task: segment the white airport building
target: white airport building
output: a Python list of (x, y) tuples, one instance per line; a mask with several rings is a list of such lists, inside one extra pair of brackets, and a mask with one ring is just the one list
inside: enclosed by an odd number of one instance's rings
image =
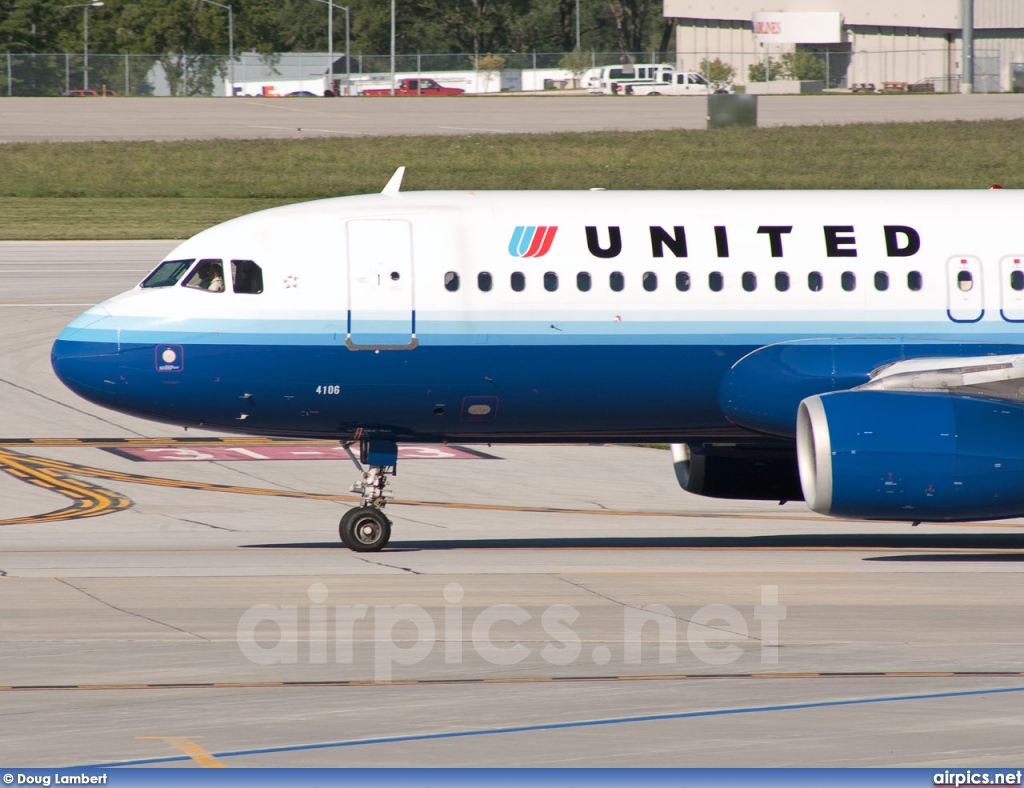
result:
[[(762, 69), (766, 60), (802, 50), (817, 53), (827, 61), (826, 88), (845, 88), (906, 89), (948, 91), (966, 90), (969, 83), (976, 92), (1024, 91), (1024, 2), (1017, 0), (769, 0), (664, 0), (664, 16), (677, 20), (677, 68), (696, 70), (702, 60), (718, 58), (736, 69), (736, 85), (750, 84), (750, 68)], [(973, 9), (973, 81), (965, 66), (964, 23)]]

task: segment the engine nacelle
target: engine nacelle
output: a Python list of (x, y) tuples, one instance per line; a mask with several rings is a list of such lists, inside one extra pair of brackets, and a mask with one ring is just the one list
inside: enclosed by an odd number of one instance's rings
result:
[(853, 390), (809, 397), (800, 403), (797, 420), (797, 450), (800, 479), (808, 506), (818, 513), (842, 518), (917, 521), (949, 521), (996, 519), (1024, 515), (1024, 407), (999, 400), (937, 393)]
[(803, 499), (797, 468), (795, 451), (789, 448), (712, 444), (671, 444), (675, 472), (680, 485), (687, 492), (713, 498), (786, 501)]

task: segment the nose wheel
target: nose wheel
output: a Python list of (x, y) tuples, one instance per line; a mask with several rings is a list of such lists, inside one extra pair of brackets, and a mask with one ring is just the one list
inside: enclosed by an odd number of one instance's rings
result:
[(360, 505), (346, 512), (339, 523), (339, 533), (342, 543), (351, 550), (358, 552), (370, 552), (382, 550), (390, 540), (392, 523), (382, 512), (388, 498), (393, 496), (392, 491), (386, 489), (388, 476), (396, 475), (397, 457), (397, 445), (393, 440), (365, 439), (360, 440), (360, 461), (356, 459), (347, 445), (346, 450), (362, 474), (361, 480), (352, 485), (351, 491), (361, 493)]
[(387, 544), (391, 535), (391, 521), (385, 516), (381, 510), (370, 506), (361, 506), (350, 510), (342, 517), (339, 526), (339, 532), (341, 540), (346, 547), (357, 552), (370, 552), (382, 550)]

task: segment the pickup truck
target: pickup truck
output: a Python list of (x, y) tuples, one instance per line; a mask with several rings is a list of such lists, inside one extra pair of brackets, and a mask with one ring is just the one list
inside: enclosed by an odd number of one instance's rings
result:
[(662, 73), (657, 81), (627, 85), (629, 94), (638, 96), (649, 95), (706, 95), (715, 92), (707, 81), (701, 74), (693, 72)]
[[(464, 90), (459, 88), (443, 87), (434, 80), (427, 78), (408, 78), (399, 80), (395, 88), (394, 96), (447, 96), (464, 94)], [(364, 88), (359, 95), (366, 96), (391, 96), (391, 87)]]

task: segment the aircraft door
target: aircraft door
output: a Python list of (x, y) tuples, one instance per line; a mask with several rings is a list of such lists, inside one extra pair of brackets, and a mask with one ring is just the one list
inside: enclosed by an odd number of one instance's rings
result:
[(969, 256), (961, 256), (948, 259), (947, 267), (948, 317), (955, 322), (977, 322), (984, 316), (984, 310), (981, 263), (977, 258)]
[(1000, 281), (1001, 315), (1007, 322), (1024, 322), (1024, 261), (1024, 256), (1004, 257), (1000, 264)]
[(416, 346), (413, 277), (412, 227), (408, 221), (397, 219), (360, 219), (347, 222), (348, 282), (349, 289), (347, 346), (351, 349), (410, 349)]

